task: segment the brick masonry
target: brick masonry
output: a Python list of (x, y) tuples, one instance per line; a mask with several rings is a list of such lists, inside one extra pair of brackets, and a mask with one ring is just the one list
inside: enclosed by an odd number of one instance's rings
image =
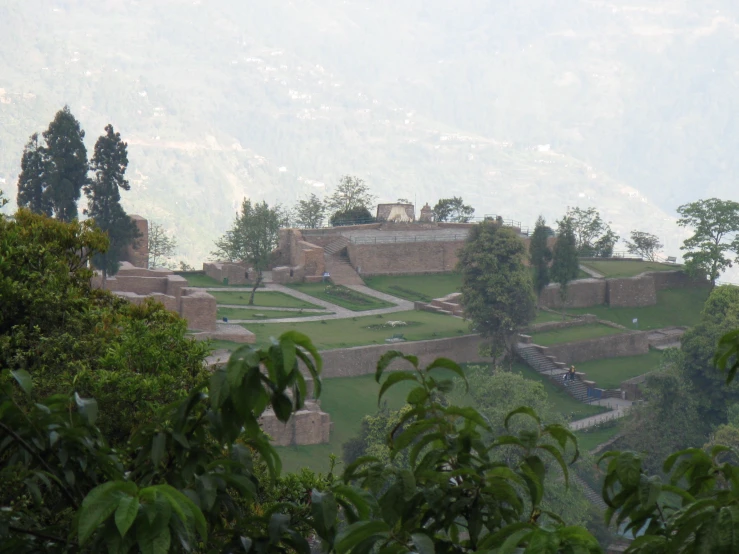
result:
[(262, 428), (272, 439), (273, 444), (280, 446), (324, 444), (329, 442), (332, 425), (329, 414), (321, 410), (319, 402), (307, 401), (303, 409), (293, 414), (286, 424), (280, 422), (271, 410), (265, 412), (259, 421)]
[(148, 220), (138, 215), (132, 214), (128, 216), (134, 223), (140, 235), (134, 242), (125, 249), (122, 260), (129, 262), (135, 267), (148, 268), (149, 255), (148, 250)]
[(423, 242), (414, 242), (375, 244), (358, 244), (350, 243), (347, 247), (350, 262), (355, 267), (361, 267), (362, 275), (378, 275), (407, 274), (454, 271), (458, 260), (457, 253), (465, 241), (425, 241)]
[[(307, 281), (311, 277), (319, 277), (325, 272), (325, 266), (323, 245), (318, 245), (304, 240), (302, 232), (296, 229), (281, 229), (279, 237), (278, 247), (272, 254), (272, 261), (271, 265), (273, 269), (272, 278), (274, 282), (283, 284)], [(319, 237), (322, 243), (329, 243), (336, 239), (338, 235), (334, 234)]]
[(553, 356), (559, 361), (569, 365), (594, 360), (645, 354), (649, 352), (649, 345), (648, 332), (630, 332), (615, 335), (562, 344), (540, 347), (545, 356)]
[(246, 277), (248, 270), (243, 264), (239, 264), (226, 262), (206, 262), (202, 264), (205, 274), (220, 283), (226, 283), (230, 285), (243, 285), (248, 283)]

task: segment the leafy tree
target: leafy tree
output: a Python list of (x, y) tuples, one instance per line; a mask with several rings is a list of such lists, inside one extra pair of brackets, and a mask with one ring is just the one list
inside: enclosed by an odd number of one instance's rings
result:
[(84, 188), (88, 201), (88, 207), (85, 212), (109, 238), (109, 246), (107, 250), (93, 257), (93, 264), (103, 272), (103, 278), (117, 273), (124, 250), (130, 244), (138, 237), (139, 233), (134, 223), (126, 213), (120, 203), (120, 190), (128, 191), (131, 187), (125, 177), (125, 172), (128, 164), (127, 144), (121, 140), (120, 133), (115, 132), (113, 126), (109, 124), (105, 128), (105, 134), (99, 137), (96, 143), (90, 168), (95, 174)]
[(553, 248), (553, 259), (550, 274), (552, 280), (559, 284), (559, 293), (564, 317), (568, 296), (570, 282), (576, 279), (579, 273), (579, 267), (577, 245), (577, 240), (574, 231), (573, 223), (570, 217), (566, 216), (558, 222), (558, 232), (557, 239)]
[(153, 221), (149, 222), (148, 238), (149, 268), (152, 269), (160, 266), (164, 259), (172, 256), (177, 246), (177, 242), (176, 238), (169, 235), (161, 224)]
[(650, 261), (655, 261), (656, 252), (661, 249), (663, 245), (657, 236), (646, 232), (638, 231), (635, 230), (631, 232), (631, 241), (625, 241), (628, 252), (639, 256)]
[(179, 271), (193, 271), (196, 269), (195, 268), (184, 261), (180, 261), (179, 264)]
[(543, 290), (550, 282), (550, 272), (549, 268), (552, 258), (552, 252), (548, 245), (548, 240), (552, 233), (550, 228), (546, 226), (546, 222), (542, 216), (539, 216), (530, 240), (529, 247), (529, 262), (534, 271), (533, 281), (534, 289), (538, 300)]
[(313, 193), (307, 200), (300, 200), (294, 209), (296, 223), (301, 227), (306, 228), (318, 228), (322, 226), (325, 215), (326, 208), (322, 201)]
[(209, 346), (190, 340), (187, 335), (186, 322), (157, 303), (135, 306), (104, 291), (90, 289), (92, 273), (87, 266), (90, 257), (107, 245), (107, 237), (95, 228), (92, 221), (65, 223), (22, 210), (12, 219), (0, 220), (0, 325), (0, 368), (29, 370), (38, 393), (44, 396), (67, 392), (74, 387), (80, 394), (94, 396), (106, 408), (99, 421), (112, 443), (127, 437), (133, 427), (152, 417), (155, 407), (182, 397), (203, 375), (203, 361)]
[(348, 210), (335, 212), (330, 218), (329, 223), (333, 226), (340, 226), (373, 223), (375, 219), (366, 207), (356, 207)]
[(21, 162), (21, 172), (18, 179), (18, 189), (17, 202), (19, 207), (27, 208), (33, 212), (48, 216), (52, 216), (52, 206), (46, 190), (50, 181), (52, 169), (45, 147), (40, 143), (38, 134), (34, 132), (29, 141), (25, 146)]
[(726, 421), (727, 408), (739, 400), (739, 385), (721, 386), (723, 378), (715, 371), (714, 355), (718, 339), (733, 329), (739, 328), (739, 288), (732, 286), (720, 286), (713, 289), (705, 303), (699, 322), (687, 331), (681, 338), (681, 348), (684, 357), (682, 367), (685, 376), (692, 385), (693, 395), (697, 402), (701, 420), (715, 425)]
[(520, 328), (529, 324), (535, 316), (535, 300), (529, 272), (525, 265), (526, 250), (523, 243), (513, 230), (486, 221), (472, 227), (465, 244), (458, 254), (458, 269), (462, 275), (462, 302), (466, 318), (471, 320), (473, 328), (489, 341), (489, 351), (495, 362), (504, 353), (508, 353), (509, 364), (511, 359), (512, 340)]
[(568, 210), (566, 217), (570, 219), (576, 240), (577, 254), (583, 256), (608, 257), (612, 255), (614, 245), (619, 238), (602, 219), (598, 211), (594, 208), (583, 209), (576, 207)]
[(368, 210), (376, 197), (370, 193), (370, 190), (363, 180), (355, 176), (345, 175), (340, 180), (339, 184), (334, 192), (330, 197), (326, 199), (325, 205), (327, 210), (335, 213), (346, 213), (356, 209), (363, 208)]
[(242, 203), (241, 212), (237, 214), (231, 228), (215, 243), (216, 249), (211, 255), (229, 260), (247, 263), (255, 270), (257, 276), (249, 300), (248, 304), (253, 306), (255, 293), (262, 281), (262, 273), (268, 267), (271, 253), (277, 245), (281, 219), (281, 211), (279, 207), (270, 208), (266, 202), (252, 204), (251, 200), (244, 199)]
[(706, 274), (714, 287), (721, 272), (732, 266), (732, 258), (739, 254), (739, 240), (737, 236), (739, 229), (739, 202), (711, 198), (694, 202), (680, 206), (677, 210), (681, 217), (677, 221), (679, 226), (693, 228), (695, 234), (683, 242), (682, 250), (688, 251), (684, 255), (686, 270), (693, 275)]
[(0, 190), (0, 209), (2, 209), (8, 202), (7, 198), (4, 196), (4, 192), (1, 188)]
[(440, 199), (434, 207), (433, 212), (435, 221), (442, 222), (450, 222), (465, 223), (470, 221), (475, 211), (471, 206), (465, 205), (461, 197), (451, 197), (453, 198)]
[(83, 141), (85, 134), (81, 127), (79, 122), (70, 111), (69, 106), (65, 106), (62, 110), (58, 111), (48, 129), (42, 133), (47, 145), (45, 150), (51, 169), (45, 191), (54, 214), (57, 219), (68, 222), (76, 219), (78, 214), (77, 203), (81, 195), (82, 188), (88, 183), (88, 166), (87, 151)]

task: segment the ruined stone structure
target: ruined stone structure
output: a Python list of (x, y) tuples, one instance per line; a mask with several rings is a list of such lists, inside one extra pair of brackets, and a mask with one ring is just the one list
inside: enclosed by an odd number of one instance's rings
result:
[(422, 222), (433, 222), (433, 210), (427, 202), (423, 207), (420, 212), (419, 221)]
[(149, 257), (148, 246), (148, 220), (138, 215), (132, 214), (128, 216), (134, 223), (140, 235), (131, 245), (127, 246), (121, 261), (126, 261), (139, 268), (148, 268)]
[[(657, 301), (657, 292), (664, 289), (703, 286), (711, 286), (706, 279), (694, 279), (681, 271), (664, 271), (662, 272), (646, 272), (637, 276), (628, 278), (596, 279), (581, 279), (570, 283), (567, 302), (567, 307), (574, 308), (582, 308), (600, 305), (608, 305), (612, 307), (635, 307), (655, 305)], [(559, 285), (551, 284), (543, 290), (540, 299), (541, 305), (550, 308), (561, 308), (562, 304), (559, 292)]]
[(202, 264), (205, 274), (220, 283), (231, 285), (245, 285), (248, 281), (247, 277), (249, 270), (245, 265), (236, 263), (224, 262), (206, 262)]
[(286, 424), (279, 421), (270, 408), (260, 417), (259, 422), (262, 428), (272, 439), (273, 444), (280, 446), (324, 444), (329, 442), (332, 425), (329, 414), (321, 410), (319, 403), (314, 401), (306, 401), (304, 407), (292, 415)]
[(102, 275), (96, 275), (92, 282), (93, 287), (106, 289), (134, 303), (139, 304), (150, 298), (162, 303), (167, 309), (176, 313), (187, 321), (188, 329), (200, 331), (194, 338), (216, 338), (238, 342), (255, 342), (255, 336), (244, 328), (236, 325), (221, 325), (216, 322), (217, 312), (216, 301), (214, 297), (201, 289), (187, 287), (187, 280), (167, 269), (150, 270), (136, 267), (127, 262), (123, 262), (116, 276), (108, 277), (103, 285)]
[(402, 222), (406, 223), (415, 221), (415, 210), (413, 204), (399, 203), (395, 203), (391, 204), (378, 204), (377, 208), (376, 217), (377, 221), (398, 222)]
[[(323, 246), (315, 244), (304, 239), (303, 233), (297, 229), (280, 229), (279, 234), (278, 248), (272, 253), (272, 280), (280, 284), (306, 282), (316, 282), (320, 281), (325, 270), (325, 255)], [(325, 244), (330, 244), (340, 236), (330, 236), (330, 240)]]

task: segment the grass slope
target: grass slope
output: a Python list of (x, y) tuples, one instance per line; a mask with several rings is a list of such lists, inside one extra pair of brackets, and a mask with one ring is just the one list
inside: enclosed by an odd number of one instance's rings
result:
[(247, 287), (254, 286), (249, 284), (245, 285), (226, 285), (210, 277), (203, 273), (176, 272), (176, 274), (184, 277), (187, 281), (189, 287), (202, 287), (206, 288), (219, 287), (225, 288), (236, 287)]
[[(314, 308), (321, 309), (321, 307), (280, 292), (268, 291), (257, 291), (255, 295), (255, 306), (272, 307), (307, 308)], [(249, 291), (210, 291), (219, 305), (240, 305), (247, 306), (250, 295)]]
[[(277, 337), (288, 330), (298, 330), (308, 336), (319, 349), (327, 349), (376, 344), (385, 344), (385, 339), (401, 333), (409, 341), (425, 340), (463, 335), (469, 333), (469, 324), (459, 318), (419, 311), (408, 311), (381, 315), (309, 322), (243, 324), (248, 329), (257, 335), (257, 345), (267, 344), (270, 337)], [(372, 325), (381, 325), (390, 321), (405, 321), (409, 326), (387, 327), (380, 329), (367, 329)]]
[(574, 433), (577, 438), (579, 447), (581, 451), (589, 451), (606, 442), (616, 436), (621, 430), (621, 426), (617, 424), (606, 427), (596, 427), (589, 430), (577, 431)]
[(259, 320), (260, 319), (267, 320), (285, 318), (294, 318), (314, 316), (330, 314), (332, 312), (313, 312), (291, 311), (264, 309), (258, 307), (249, 309), (245, 308), (227, 308), (219, 307), (217, 311), (217, 317), (220, 319), (224, 317), (231, 319)]
[[(323, 283), (303, 283), (301, 284), (290, 285), (290, 287), (303, 293), (337, 305), (353, 311), (365, 311), (390, 307), (395, 305), (375, 298), (374, 298), (339, 285), (333, 285), (330, 287)], [(339, 292), (339, 294), (329, 294), (326, 289)]]
[(434, 299), (439, 298), (458, 291), (462, 283), (462, 277), (460, 273), (445, 273), (416, 275), (373, 276), (364, 279), (367, 286), (376, 290), (412, 301), (421, 301), (428, 302)]
[(623, 330), (600, 324), (593, 324), (548, 331), (532, 334), (533, 342), (542, 346), (571, 342), (602, 337), (625, 332)]
[(606, 278), (627, 277), (632, 277), (648, 271), (675, 271), (683, 267), (673, 264), (664, 264), (655, 262), (639, 261), (585, 261), (581, 264), (601, 274)]
[(691, 326), (697, 323), (709, 292), (707, 288), (682, 288), (680, 289), (668, 289), (657, 292), (657, 304), (653, 306), (630, 308), (611, 308), (607, 306), (597, 306), (588, 308), (570, 309), (568, 313), (579, 314), (592, 313), (599, 318), (617, 323), (630, 328), (637, 328), (632, 322), (633, 318), (638, 318), (638, 326), (640, 330), (661, 328), (671, 326)]
[(650, 350), (649, 354), (589, 361), (577, 364), (577, 370), (586, 373), (588, 379), (596, 382), (599, 388), (613, 389), (618, 388), (623, 381), (653, 371), (659, 367), (662, 357), (662, 352), (657, 350)]

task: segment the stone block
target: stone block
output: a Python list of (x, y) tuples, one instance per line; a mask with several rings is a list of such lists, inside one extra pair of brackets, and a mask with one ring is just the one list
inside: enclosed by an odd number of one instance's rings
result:
[(201, 292), (196, 289), (184, 288), (180, 300), (180, 316), (187, 320), (189, 329), (205, 331), (212, 331), (216, 330), (216, 324), (217, 310), (215, 297), (205, 292)]

